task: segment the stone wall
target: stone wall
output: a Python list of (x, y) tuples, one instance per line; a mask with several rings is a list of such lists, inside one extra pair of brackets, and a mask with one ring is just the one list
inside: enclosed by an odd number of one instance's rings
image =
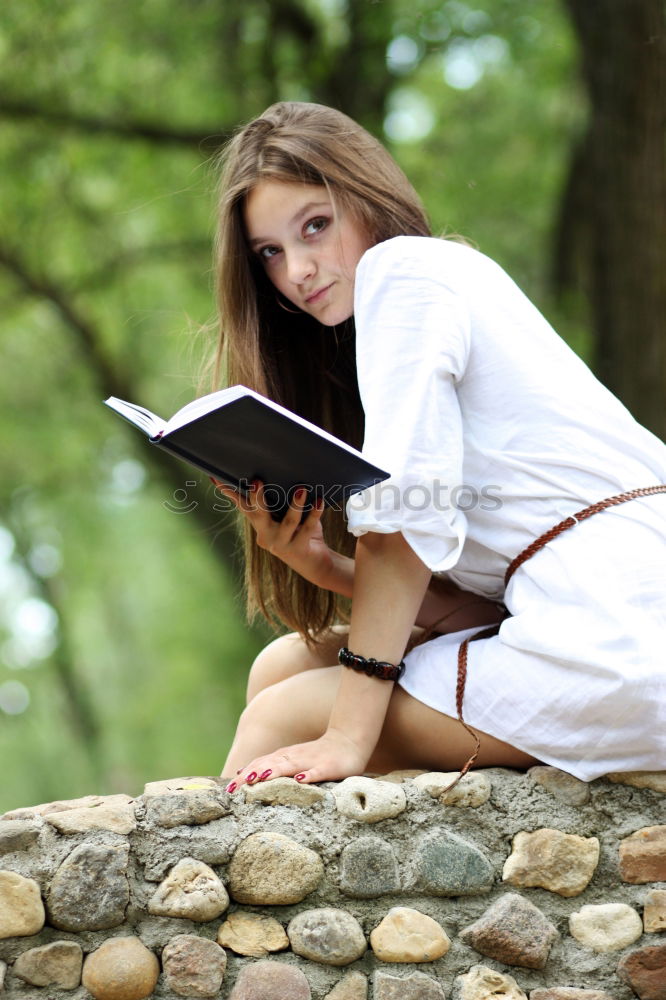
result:
[(505, 1000), (666, 1000), (666, 773), (610, 776), (587, 785), (553, 768), (537, 767), (525, 774), (497, 768), (471, 773), (450, 793), (442, 795), (452, 776), (407, 772), (307, 787), (288, 779), (265, 782), (229, 796), (214, 778), (186, 778), (148, 784), (139, 798), (120, 795), (54, 803), (7, 813), (0, 821), (0, 998), (130, 1000), (141, 998), (220, 997), (235, 1000), (487, 1000), (501, 996)]

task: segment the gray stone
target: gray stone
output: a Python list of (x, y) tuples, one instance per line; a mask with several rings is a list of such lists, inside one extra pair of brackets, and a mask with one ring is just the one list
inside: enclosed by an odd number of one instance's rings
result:
[(373, 976), (373, 1000), (445, 1000), (446, 995), (442, 986), (433, 978), (421, 972), (415, 972), (408, 976), (401, 977), (378, 971)]
[(397, 858), (391, 845), (386, 841), (378, 837), (368, 836), (351, 841), (342, 851), (340, 873), (340, 888), (343, 893), (354, 898), (363, 899), (374, 898), (400, 890), (400, 879)]
[(453, 772), (428, 772), (415, 778), (414, 783), (419, 789), (439, 799), (440, 803), (448, 806), (477, 808), (489, 800), (491, 790), (491, 783), (488, 775), (480, 771), (475, 771), (465, 775), (451, 788), (452, 783), (458, 778), (460, 771)]
[(525, 898), (515, 893), (507, 893), (498, 898), (479, 919), (460, 932), (460, 938), (480, 953), (508, 965), (521, 966), (526, 968), (541, 969), (545, 966), (551, 946), (558, 936), (557, 930), (538, 908)]
[(316, 785), (302, 784), (289, 777), (280, 777), (274, 779), (243, 786), (244, 797), (246, 802), (257, 802), (268, 805), (286, 805), (307, 808), (319, 803), (328, 797), (329, 793), (324, 789)]
[(83, 965), (82, 984), (96, 1000), (143, 1000), (152, 994), (159, 976), (159, 963), (154, 954), (136, 937), (119, 937), (108, 939), (96, 950), (87, 956)]
[(463, 896), (477, 894), (489, 891), (494, 879), (493, 867), (488, 858), (475, 846), (455, 834), (443, 830), (425, 838), (419, 850), (419, 882), (428, 893), (437, 896)]
[(136, 827), (133, 801), (124, 795), (107, 796), (100, 804), (51, 812), (45, 815), (45, 821), (65, 835), (99, 829), (125, 835), (131, 833)]
[(367, 1000), (368, 988), (368, 984), (366, 976), (359, 972), (350, 972), (343, 977), (326, 996), (325, 1000)]
[(120, 794), (109, 796), (92, 795), (70, 800), (60, 800), (28, 807), (21, 808), (4, 813), (0, 820), (23, 820), (44, 817), (59, 812), (78, 809), (96, 808), (111, 803), (115, 804), (130, 803), (134, 801), (131, 796)]
[(344, 910), (329, 908), (308, 909), (300, 913), (289, 922), (287, 932), (292, 950), (298, 955), (323, 964), (337, 966), (347, 965), (361, 957), (366, 952), (367, 944), (361, 926), (353, 916)]
[(78, 943), (67, 941), (57, 941), (45, 946), (31, 949), (19, 955), (13, 967), (13, 974), (31, 985), (42, 987), (51, 985), (58, 986), (64, 989), (74, 989), (80, 985), (83, 959), (83, 951)]
[(347, 778), (332, 788), (337, 810), (343, 815), (361, 822), (372, 823), (399, 815), (406, 809), (406, 797), (403, 788), (396, 784), (362, 776), (356, 776)]
[(225, 784), (218, 779), (206, 776), (187, 776), (148, 782), (144, 787), (143, 798), (168, 794), (179, 794), (185, 796), (197, 791), (222, 789)]
[(588, 784), (555, 767), (543, 765), (538, 765), (529, 769), (527, 773), (532, 780), (541, 786), (558, 800), (572, 806), (580, 806), (588, 802), (590, 798), (590, 790)]
[(311, 993), (307, 978), (299, 968), (285, 963), (269, 960), (261, 960), (241, 969), (233, 989), (228, 1000), (311, 1000)]
[(278, 833), (262, 832), (249, 835), (238, 847), (229, 866), (229, 892), (237, 902), (264, 905), (281, 905), (300, 902), (321, 883), (324, 873), (324, 865), (319, 855), (288, 837)]
[(66, 931), (99, 930), (114, 927), (123, 922), (129, 899), (129, 886), (127, 876), (129, 848), (127, 844), (112, 846), (82, 844), (73, 850), (60, 866), (53, 878), (47, 904), (50, 923), (55, 927)]
[(226, 817), (201, 826), (181, 827), (167, 831), (154, 827), (149, 830), (140, 830), (132, 839), (132, 852), (136, 859), (144, 868), (144, 877), (149, 882), (161, 882), (178, 861), (185, 857), (191, 857), (212, 866), (225, 864), (229, 861), (238, 842), (238, 825), (233, 817)]
[(497, 998), (503, 1000), (527, 1000), (526, 995), (511, 976), (481, 965), (475, 965), (465, 974), (460, 976), (455, 980), (453, 996), (458, 1000), (493, 1000)]
[(224, 951), (216, 942), (206, 938), (185, 934), (175, 936), (163, 950), (162, 959), (165, 986), (181, 997), (216, 997), (221, 987), (225, 972), (227, 959)]
[(196, 921), (206, 921), (216, 919), (229, 905), (229, 898), (224, 885), (212, 869), (204, 863), (191, 858), (184, 858), (176, 864), (168, 876), (157, 888), (148, 905), (148, 912), (154, 915), (169, 917), (184, 918)]
[(0, 939), (21, 936), (30, 936), (39, 932), (45, 924), (45, 913), (39, 886), (36, 881), (11, 871), (0, 871)]
[(146, 821), (162, 828), (172, 828), (184, 825), (201, 825), (220, 818), (231, 813), (230, 798), (220, 787), (192, 790), (188, 794), (176, 793), (149, 796), (144, 799)]
[(7, 969), (6, 963), (0, 960), (0, 991), (2, 991), (4, 987), (5, 978)]
[(15, 852), (22, 852), (27, 850), (37, 842), (40, 832), (34, 821), (26, 820), (7, 820), (0, 823), (0, 855)]

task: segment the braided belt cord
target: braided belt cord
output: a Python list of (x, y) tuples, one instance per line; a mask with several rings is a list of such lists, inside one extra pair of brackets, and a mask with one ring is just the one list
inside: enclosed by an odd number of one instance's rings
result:
[[(641, 488), (615, 495), (592, 504), (568, 517), (551, 528), (540, 536), (517, 555), (507, 568), (504, 579), (505, 587), (519, 567), (559, 535), (591, 516), (609, 508), (637, 498), (641, 498), (666, 492), (666, 483), (649, 487)], [(474, 751), (451, 784), (441, 794), (450, 791), (473, 766), (478, 756), (480, 748), (480, 740), (476, 732), (464, 721), (462, 712), (468, 665), (468, 647), (470, 642), (490, 637), (499, 633), (501, 623), (482, 630), (462, 642), (458, 651), (456, 695), (457, 719), (475, 741)]]
[(506, 586), (517, 569), (543, 547), (564, 531), (573, 527), (578, 523), (601, 511), (636, 498), (641, 498), (661, 493), (666, 493), (666, 485), (658, 485), (650, 487), (641, 488), (615, 495), (590, 505), (567, 518), (554, 526), (521, 551), (510, 564), (506, 571), (504, 581)]

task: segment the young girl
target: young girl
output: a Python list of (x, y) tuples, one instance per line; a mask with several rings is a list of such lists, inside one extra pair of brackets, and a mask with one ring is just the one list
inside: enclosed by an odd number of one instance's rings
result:
[[(432, 238), (419, 199), (387, 151), (363, 129), (338, 111), (312, 104), (280, 103), (239, 131), (226, 150), (219, 211), (218, 282), (221, 334), (216, 371), (269, 396), (363, 450), (368, 459), (391, 473), (389, 481), (351, 498), (344, 513), (317, 506), (303, 518), (305, 495), (299, 491), (282, 523), (272, 520), (258, 482), (247, 501), (225, 490), (245, 517), (249, 605), (296, 630), (271, 642), (252, 666), (245, 708), (224, 771), (229, 788), (286, 775), (311, 783), (398, 768), (459, 769), (471, 751), (471, 738), (456, 718), (465, 679), (460, 644), (490, 624), (497, 626), (469, 646), (463, 714), (480, 741), (476, 764), (525, 767), (542, 760), (587, 781), (611, 771), (666, 768), (666, 497), (655, 490), (574, 519), (580, 510), (609, 496), (666, 483), (666, 449), (598, 382), (497, 264), (460, 242)], [(504, 586), (507, 568), (523, 549), (560, 521), (567, 527), (520, 563)]]

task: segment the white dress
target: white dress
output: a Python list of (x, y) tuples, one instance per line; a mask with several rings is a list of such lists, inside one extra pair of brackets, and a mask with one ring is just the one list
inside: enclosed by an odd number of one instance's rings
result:
[[(504, 601), (513, 616), (502, 624), (499, 635), (470, 644), (464, 717), (472, 725), (586, 781), (612, 771), (666, 769), (666, 494), (632, 501), (602, 512), (565, 532), (518, 569), (504, 594), (503, 576), (509, 563), (524, 547), (557, 522), (597, 500), (635, 488), (666, 483), (666, 446), (638, 423), (556, 333), (500, 267), (479, 252), (454, 242), (420, 237), (397, 237), (367, 251), (356, 270), (355, 303), (358, 377), (366, 421), (364, 455), (393, 474), (387, 482), (350, 498), (347, 509), (349, 529), (356, 537), (368, 531), (401, 532), (426, 565), (469, 591)], [(471, 631), (440, 636), (409, 652), (401, 685), (416, 699), (454, 717), (457, 646)]]

